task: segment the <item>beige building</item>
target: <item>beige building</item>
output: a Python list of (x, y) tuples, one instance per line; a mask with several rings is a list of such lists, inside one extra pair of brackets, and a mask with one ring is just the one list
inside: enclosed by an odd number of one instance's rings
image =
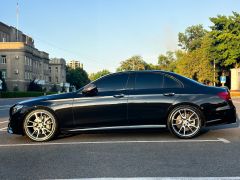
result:
[(50, 74), (49, 79), (49, 83), (56, 84), (66, 83), (66, 63), (65, 59), (61, 58), (54, 58), (49, 61), (49, 68)]
[(47, 53), (40, 51), (33, 47), (22, 42), (0, 42), (0, 71), (2, 71), (5, 78), (7, 84), (8, 90), (12, 91), (16, 88), (21, 91), (26, 91), (29, 83), (31, 80), (36, 79), (43, 85), (48, 84), (49, 74), (49, 56)]
[(32, 38), (24, 34), (20, 31), (17, 31), (16, 28), (7, 25), (0, 22), (0, 70), (2, 72), (7, 84), (8, 90), (13, 91), (11, 90), (17, 89), (21, 91), (26, 91), (29, 83), (31, 80), (36, 79), (40, 84), (45, 85), (48, 83), (49, 77), (49, 55), (42, 51), (40, 51), (34, 47), (34, 42)]
[(72, 60), (68, 62), (67, 65), (69, 67), (73, 69), (79, 68), (83, 68), (83, 64), (78, 61), (74, 60)]

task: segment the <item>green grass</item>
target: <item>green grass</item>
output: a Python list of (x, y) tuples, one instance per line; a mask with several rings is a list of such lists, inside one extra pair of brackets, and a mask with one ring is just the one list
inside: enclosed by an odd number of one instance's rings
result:
[(45, 92), (47, 93), (41, 92), (36, 92), (32, 91), (26, 92), (21, 92), (15, 91), (17, 92), (0, 92), (0, 98), (14, 98), (29, 97), (36, 97), (46, 95), (54, 94), (57, 92)]

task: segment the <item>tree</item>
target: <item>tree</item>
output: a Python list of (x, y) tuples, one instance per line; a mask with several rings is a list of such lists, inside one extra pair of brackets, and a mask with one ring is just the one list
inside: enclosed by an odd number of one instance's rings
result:
[(7, 91), (7, 85), (4, 78), (3, 79), (2, 71), (0, 71), (0, 79), (2, 82), (2, 89), (0, 89), (0, 91)]
[(109, 71), (105, 69), (101, 71), (98, 71), (100, 72), (90, 74), (89, 77), (90, 80), (93, 81), (99, 78), (108, 74), (110, 74), (110, 71)]
[(66, 73), (66, 78), (67, 82), (68, 82), (72, 85), (73, 85), (78, 89), (82, 87), (91, 81), (89, 80), (87, 72), (81, 68), (72, 69), (68, 67), (67, 66)]
[(35, 80), (35, 79), (31, 81), (28, 86), (28, 91), (40, 91), (41, 93), (42, 89), (42, 86), (38, 84), (37, 83)]
[(158, 58), (158, 64), (160, 69), (162, 70), (173, 71), (175, 68), (175, 64), (176, 60), (175, 56), (175, 52), (169, 51), (168, 52), (167, 50), (166, 55), (161, 54)]
[(240, 14), (235, 12), (234, 11), (232, 16), (225, 16), (219, 15), (215, 17), (210, 18), (210, 20), (213, 24), (213, 26), (211, 26), (212, 31), (210, 32), (210, 36), (212, 40), (211, 48), (210, 50), (212, 54), (212, 59), (214, 59), (219, 66), (222, 66), (227, 69), (234, 67), (238, 68), (240, 61)]
[(180, 74), (196, 80), (203, 83), (207, 81), (212, 82), (217, 81), (218, 80), (214, 80), (214, 74), (213, 67), (211, 61), (211, 55), (209, 52), (209, 47), (211, 43), (211, 39), (207, 36), (206, 36), (202, 39), (202, 43), (201, 46), (197, 49), (190, 52), (178, 52), (178, 61), (176, 67), (176, 72)]
[(149, 68), (147, 63), (143, 60), (141, 56), (132, 56), (132, 57), (124, 61), (123, 61), (120, 63), (120, 67), (117, 68), (117, 71), (121, 71), (134, 70), (144, 70)]
[(178, 35), (178, 39), (179, 43), (178, 45), (183, 49), (187, 51), (191, 51), (195, 50), (201, 46), (201, 42), (204, 36), (205, 36), (207, 32), (208, 31), (204, 29), (202, 25), (195, 25), (187, 28), (184, 33), (181, 33), (181, 31)]

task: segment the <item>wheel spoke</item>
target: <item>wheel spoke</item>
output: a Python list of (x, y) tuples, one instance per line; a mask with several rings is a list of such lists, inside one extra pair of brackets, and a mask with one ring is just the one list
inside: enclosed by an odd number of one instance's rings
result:
[(42, 129), (47, 131), (48, 132), (52, 132), (50, 130), (46, 128), (42, 128)]
[(28, 123), (30, 123), (34, 124), (35, 122), (29, 120)]
[(191, 120), (191, 117), (197, 113), (193, 112), (189, 117), (188, 119)]
[(182, 119), (184, 119), (184, 117), (182, 113), (181, 114), (181, 110), (178, 111)]
[(189, 126), (193, 127), (197, 129), (198, 129), (198, 127), (192, 124), (189, 124)]
[(33, 128), (35, 126), (26, 126), (29, 128)]
[(37, 139), (39, 137), (40, 131), (38, 128), (37, 133)]
[(178, 132), (179, 133), (180, 133), (183, 127), (182, 125), (180, 129)]
[(188, 125), (188, 127), (191, 131), (192, 132), (193, 132), (192, 128)]
[(38, 118), (37, 113), (35, 113), (34, 116), (35, 116), (35, 120), (39, 119)]

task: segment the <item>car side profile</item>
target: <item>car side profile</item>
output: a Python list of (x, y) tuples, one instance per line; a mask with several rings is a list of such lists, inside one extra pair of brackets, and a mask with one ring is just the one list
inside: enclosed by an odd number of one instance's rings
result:
[(54, 95), (40, 97), (20, 102), (10, 108), (10, 121), (8, 127), (8, 132), (12, 134), (20, 134), (25, 135), (34, 141), (48, 141), (55, 137), (60, 133), (70, 133), (112, 129), (160, 128), (168, 128), (171, 133), (180, 138), (192, 138), (198, 135), (202, 127), (220, 124), (236, 123), (236, 111), (229, 94), (228, 90), (224, 88), (207, 86), (172, 72), (160, 71), (127, 71), (110, 74), (90, 83), (76, 92)]

